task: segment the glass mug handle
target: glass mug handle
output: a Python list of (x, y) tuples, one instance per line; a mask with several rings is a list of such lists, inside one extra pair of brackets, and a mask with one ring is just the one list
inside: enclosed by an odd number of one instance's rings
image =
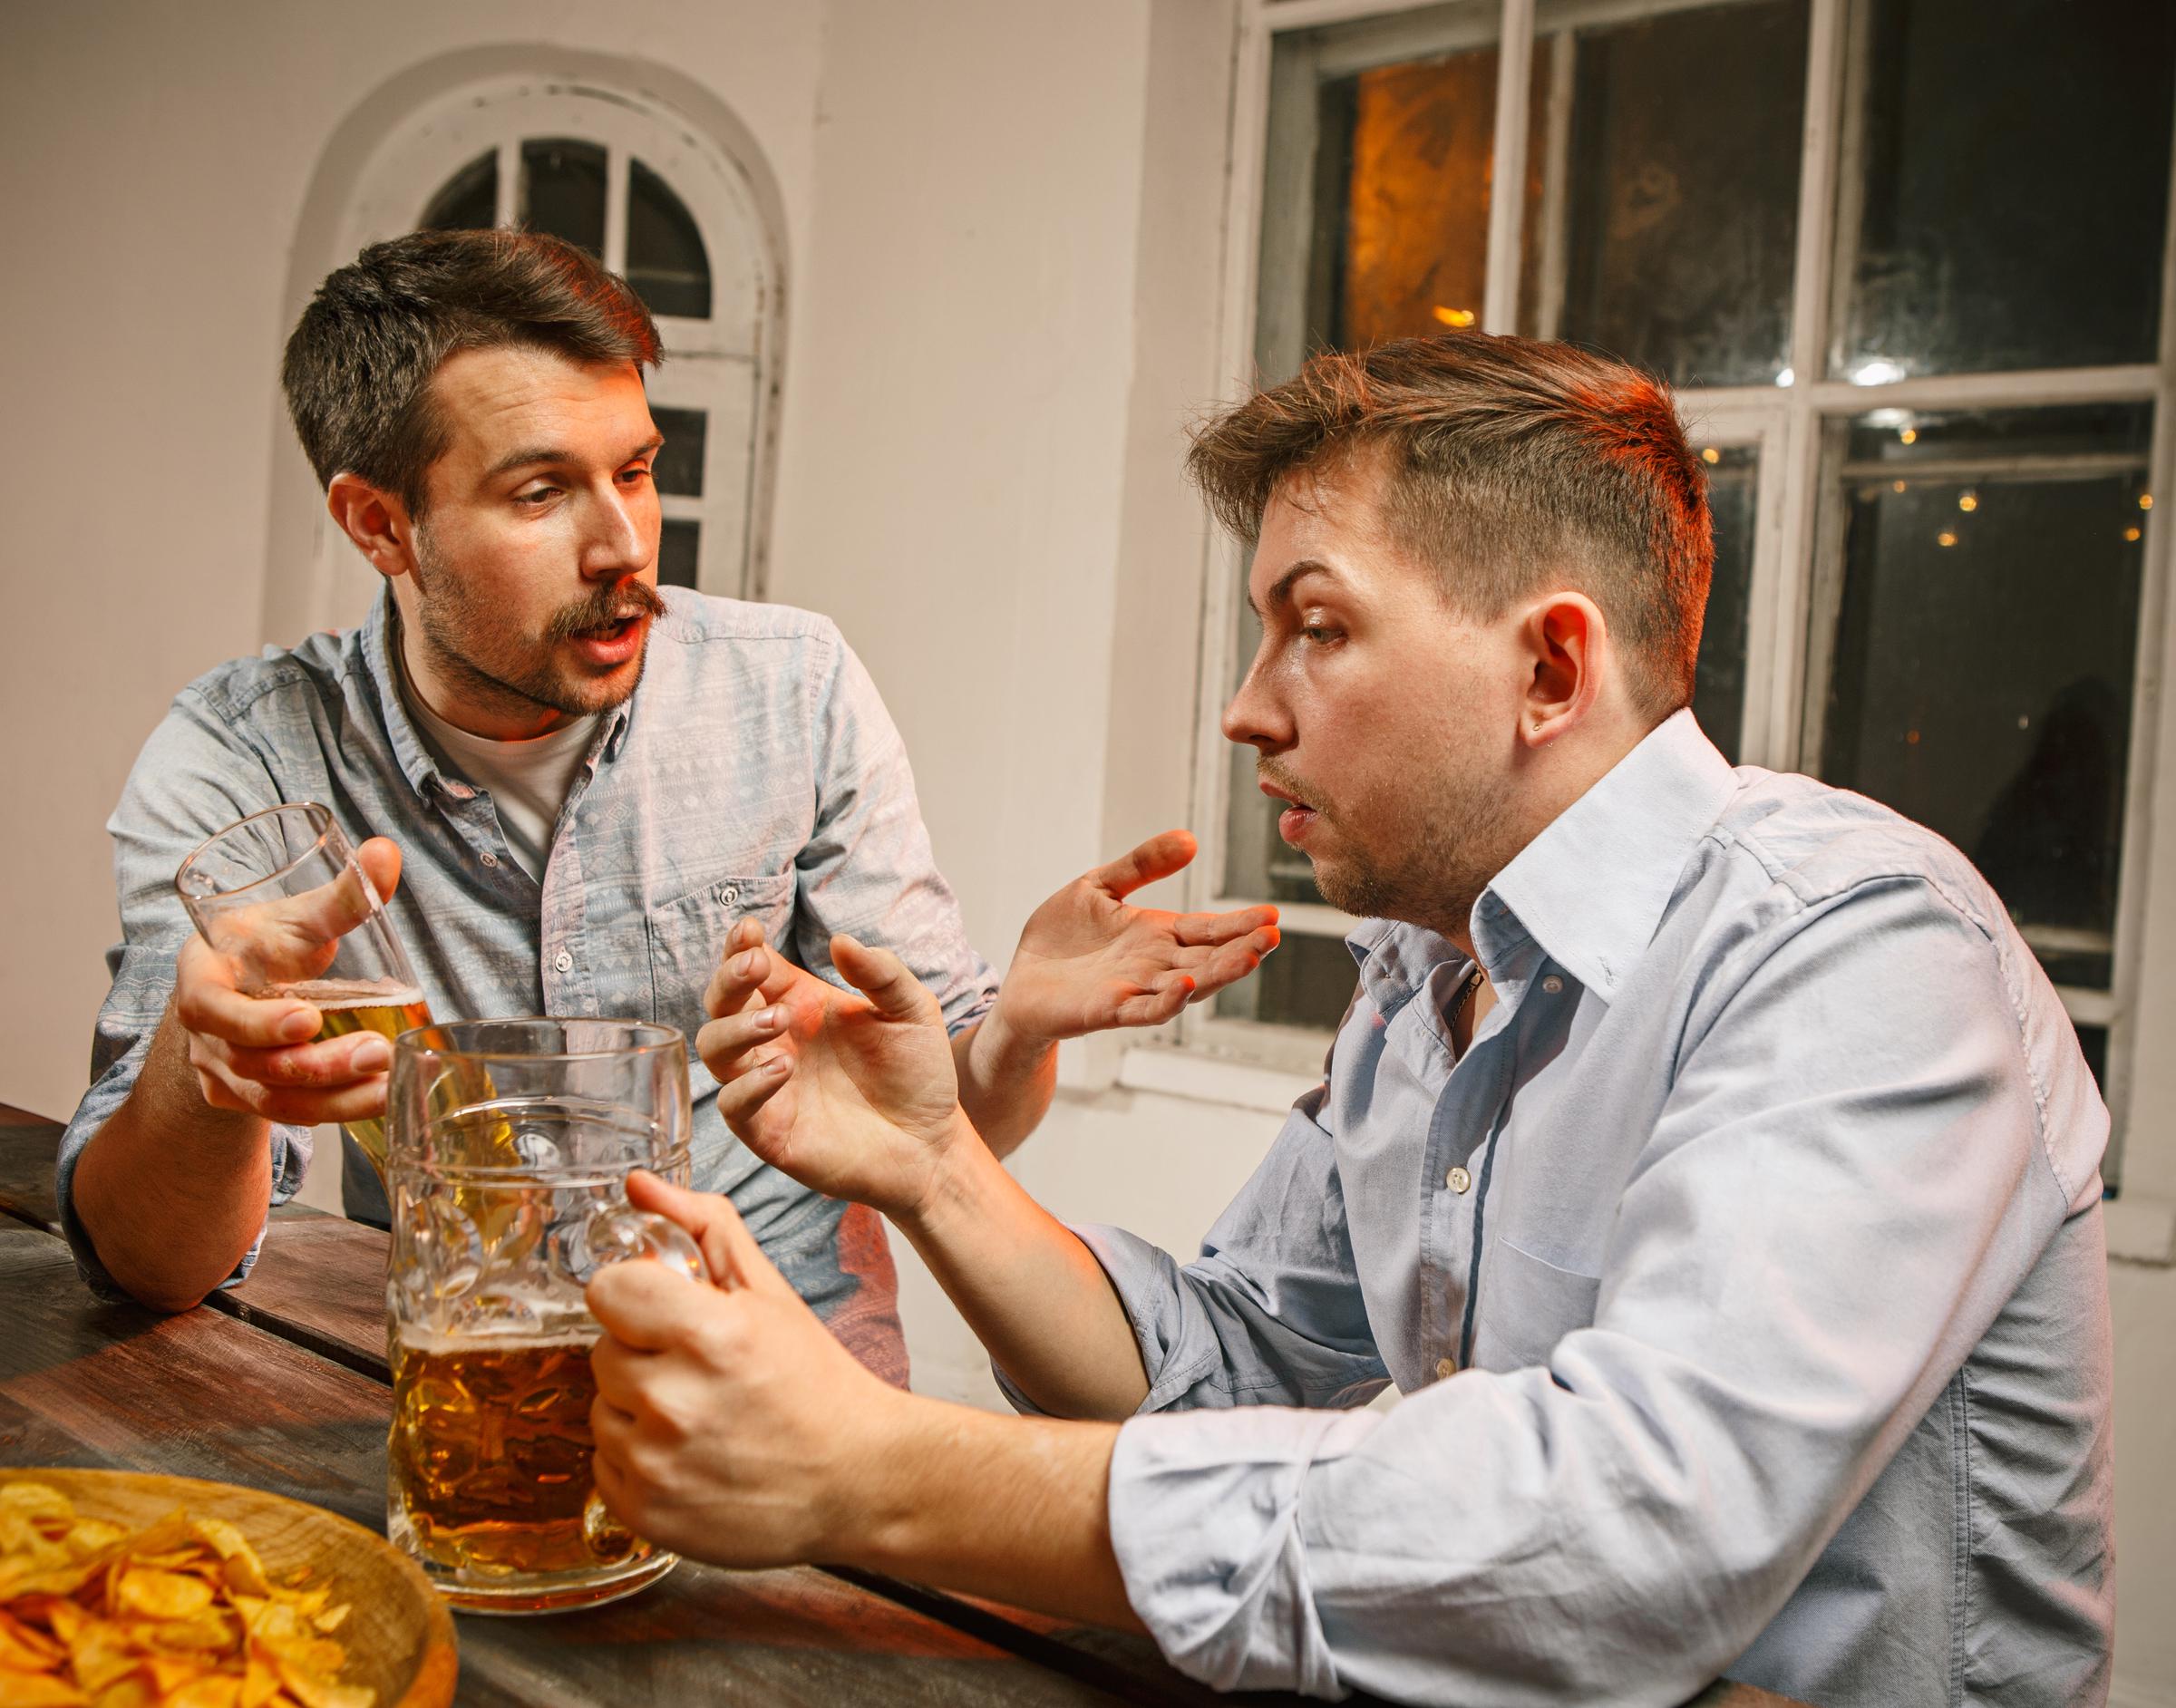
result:
[[(649, 1258), (698, 1285), (708, 1281), (706, 1267), (697, 1244), (686, 1231), (663, 1216), (627, 1208), (601, 1211), (588, 1219), (582, 1238), (593, 1274), (612, 1263)], [(636, 1538), (610, 1513), (593, 1487), (584, 1501), (583, 1526), (587, 1543), (602, 1557), (616, 1558), (631, 1548)]]
[(601, 1212), (588, 1220), (583, 1236), (588, 1256), (597, 1270), (609, 1264), (632, 1259), (652, 1259), (698, 1285), (709, 1279), (700, 1247), (687, 1231), (661, 1215), (626, 1208)]

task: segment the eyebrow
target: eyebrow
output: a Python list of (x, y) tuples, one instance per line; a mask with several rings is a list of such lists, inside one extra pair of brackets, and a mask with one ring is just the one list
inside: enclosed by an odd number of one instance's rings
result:
[(1308, 558), (1295, 564), (1287, 569), (1269, 588), (1264, 602), (1258, 604), (1249, 590), (1247, 596), (1247, 603), (1258, 620), (1262, 617), (1266, 607), (1278, 606), (1287, 599), (1294, 586), (1304, 577), (1313, 574), (1323, 574), (1337, 579), (1337, 573), (1334, 568), (1318, 560)]
[[(573, 452), (557, 447), (540, 446), (520, 449), (498, 460), (486, 472), (485, 480), (492, 480), (520, 468), (539, 464), (565, 464), (579, 461)], [(665, 442), (662, 434), (655, 434), (621, 458), (615, 466), (620, 466), (659, 450)]]

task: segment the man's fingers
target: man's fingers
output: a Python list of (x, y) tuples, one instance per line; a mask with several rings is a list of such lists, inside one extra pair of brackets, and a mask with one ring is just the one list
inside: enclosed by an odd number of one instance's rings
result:
[(366, 1031), (312, 1044), (269, 1049), (228, 1046), (225, 1053), (228, 1068), (234, 1077), (276, 1089), (335, 1090), (384, 1075), (391, 1066), (391, 1043), (381, 1034)]
[(1265, 954), (1279, 941), (1277, 907), (1269, 906), (1258, 906), (1220, 913), (1193, 913), (1178, 916), (1172, 926), (1178, 942), (1187, 946), (1211, 946), (1266, 931), (1268, 939), (1260, 945), (1258, 952)]
[(1199, 954), (1199, 957), (1186, 964), (1196, 983), (1194, 1000), (1213, 994), (1256, 971), (1263, 958), (1275, 947), (1278, 937), (1273, 927), (1267, 935), (1258, 933), (1234, 943)]
[(775, 1004), (764, 1008), (735, 1014), (710, 1021), (700, 1029), (695, 1039), (697, 1053), (704, 1063), (721, 1082), (739, 1077), (752, 1063), (747, 1060), (750, 1051), (777, 1039), (787, 1025), (788, 1013), (784, 1004)]
[(198, 1074), (200, 1092), (210, 1106), (241, 1111), (281, 1125), (307, 1126), (375, 1119), (384, 1114), (387, 1089), (384, 1075), (334, 1090), (269, 1087), (256, 1082), (234, 1080), (219, 1070), (199, 1066)]
[(322, 1024), (322, 1016), (312, 1004), (287, 997), (262, 998), (245, 995), (236, 990), (223, 961), (208, 948), (192, 955), (200, 946), (193, 943), (184, 950), (178, 975), (175, 1002), (176, 1016), (186, 1030), (238, 1047), (268, 1049), (314, 1039)]
[(767, 1004), (777, 1002), (792, 989), (799, 970), (771, 948), (763, 936), (760, 922), (743, 918), (732, 928), (719, 966), (705, 986), (704, 1008), (714, 1018), (736, 1013), (756, 999)]
[(1164, 975), (1154, 988), (1129, 998), (1120, 1004), (1115, 1013), (1120, 1025), (1149, 1026), (1161, 1024), (1177, 1015), (1185, 1006), (1196, 989), (1196, 980), (1184, 973)]
[(765, 1160), (772, 1160), (767, 1145), (757, 1137), (751, 1137), (751, 1123), (771, 1099), (792, 1081), (792, 1059), (782, 1053), (746, 1063), (735, 1077), (722, 1081), (715, 1096), (719, 1116)]
[(834, 966), (851, 985), (869, 999), (880, 1014), (894, 1020), (925, 1020), (934, 1024), (940, 1020), (937, 1002), (901, 961), (889, 950), (867, 946), (847, 934), (834, 935), (829, 947)]
[(1087, 874), (1085, 882), (1114, 898), (1122, 898), (1134, 890), (1180, 870), (1193, 859), (1199, 844), (1190, 831), (1175, 829), (1151, 838), (1126, 854)]
[(609, 1334), (637, 1351), (656, 1352), (686, 1344), (700, 1327), (705, 1313), (722, 1303), (715, 1289), (693, 1286), (686, 1277), (652, 1261), (639, 1259), (611, 1263), (597, 1272), (587, 1286), (586, 1296), (590, 1310)]
[(651, 1172), (638, 1169), (628, 1175), (628, 1199), (635, 1208), (665, 1216), (693, 1236), (704, 1253), (706, 1269), (717, 1287), (739, 1285), (762, 1287), (779, 1282), (778, 1272), (763, 1252), (731, 1203), (719, 1194), (697, 1193), (674, 1185)]
[(384, 837), (374, 837), (367, 839), (355, 850), (357, 861), (375, 889), (381, 902), (389, 901), (396, 889), (403, 864), (402, 853), (397, 844)]

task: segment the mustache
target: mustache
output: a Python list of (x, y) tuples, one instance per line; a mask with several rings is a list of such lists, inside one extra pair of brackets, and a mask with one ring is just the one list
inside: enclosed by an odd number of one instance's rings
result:
[(667, 608), (665, 598), (646, 583), (631, 579), (600, 589), (595, 596), (577, 606), (567, 607), (555, 614), (547, 626), (547, 639), (557, 641), (570, 639), (577, 635), (629, 618), (663, 616)]

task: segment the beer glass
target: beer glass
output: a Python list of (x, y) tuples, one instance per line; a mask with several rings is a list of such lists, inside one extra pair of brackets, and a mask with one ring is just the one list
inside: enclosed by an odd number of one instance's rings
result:
[[(296, 998), (317, 1007), (323, 1018), (318, 1041), (369, 1028), (392, 1039), (409, 1028), (430, 1023), (426, 1003), (374, 887), (364, 875), (328, 809), (313, 801), (278, 805), (244, 819), (205, 841), (183, 861), (174, 883), (203, 940), (228, 960), (243, 995)], [(383, 1121), (367, 1118), (345, 1124), (384, 1181), (387, 1140)]]
[(704, 1274), (695, 1242), (675, 1224), (627, 1205), (625, 1179), (637, 1166), (684, 1186), (689, 1179), (690, 1102), (685, 1038), (672, 1027), (607, 1020), (527, 1018), (432, 1026), (404, 1034), (395, 1045), (390, 1097), (392, 1247), (386, 1305), (395, 1410), (389, 1440), (388, 1532), (457, 1608), (526, 1614), (588, 1605), (634, 1593), (677, 1562), (615, 1522), (593, 1490), (590, 1349), (603, 1331), (588, 1310), (583, 1289), (599, 1265), (624, 1257), (655, 1257), (697, 1282)]

